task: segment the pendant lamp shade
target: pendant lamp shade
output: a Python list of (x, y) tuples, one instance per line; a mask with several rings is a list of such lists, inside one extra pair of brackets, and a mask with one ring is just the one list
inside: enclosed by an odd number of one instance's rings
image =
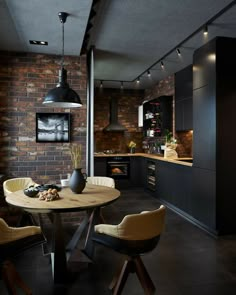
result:
[(79, 107), (83, 106), (82, 105), (79, 95), (71, 88), (70, 88), (68, 83), (67, 82), (67, 71), (65, 70), (63, 65), (64, 61), (64, 24), (68, 15), (68, 14), (64, 12), (60, 12), (58, 15), (60, 20), (62, 24), (62, 34), (63, 38), (62, 39), (63, 43), (62, 52), (62, 57), (61, 68), (59, 71), (59, 81), (57, 85), (54, 89), (52, 89), (49, 91), (44, 99), (43, 104), (45, 104), (51, 107), (72, 108)]

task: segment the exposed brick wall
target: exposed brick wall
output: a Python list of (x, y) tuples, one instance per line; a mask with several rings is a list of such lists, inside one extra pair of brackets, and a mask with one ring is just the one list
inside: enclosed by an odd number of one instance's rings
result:
[(86, 64), (86, 57), (72, 57), (66, 56), (64, 63), (68, 73), (68, 82), (71, 87), (79, 93), (84, 107), (77, 109), (53, 109), (42, 105), (43, 99), (48, 91), (56, 86), (58, 79), (58, 74), (61, 58), (57, 56), (11, 52), (1, 52), (0, 54), (0, 157), (1, 155), (0, 170), (0, 174), (11, 174), (17, 177), (29, 176), (40, 183), (54, 182), (59, 181), (59, 173), (66, 174), (72, 172), (68, 143), (36, 143), (35, 136), (35, 129), (36, 125), (35, 114), (38, 112), (71, 112), (72, 116), (71, 129), (72, 131), (71, 142), (77, 142), (82, 143), (84, 155), (83, 168), (85, 168), (86, 130), (86, 85), (87, 81)]
[(165, 79), (162, 80), (158, 83), (151, 89), (146, 90), (145, 93), (145, 100), (148, 100), (156, 98), (163, 95), (172, 95), (174, 98), (175, 92), (175, 86), (174, 75), (170, 75), (172, 76), (169, 76)]
[(176, 131), (176, 135), (177, 143), (178, 143), (176, 151), (177, 151), (179, 157), (192, 157), (193, 155), (192, 149), (193, 133), (192, 131), (178, 131), (177, 133)]
[[(127, 144), (131, 140), (135, 141), (137, 145), (136, 151), (141, 153), (142, 149), (142, 128), (138, 128), (138, 107), (143, 100), (144, 96), (144, 92), (140, 90), (125, 90), (102, 88), (96, 88), (95, 93), (94, 121), (95, 135), (95, 150), (98, 152), (108, 149), (112, 149), (121, 152), (128, 152)], [(128, 130), (124, 132), (103, 132), (103, 128), (109, 124), (109, 111), (110, 113), (109, 99), (113, 97), (118, 97), (118, 119), (121, 124)]]

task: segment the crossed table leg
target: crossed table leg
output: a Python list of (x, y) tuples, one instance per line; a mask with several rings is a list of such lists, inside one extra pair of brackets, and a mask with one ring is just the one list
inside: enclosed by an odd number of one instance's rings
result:
[(53, 227), (52, 250), (51, 254), (52, 272), (53, 278), (55, 284), (60, 283), (66, 283), (68, 279), (69, 269), (69, 263), (73, 261), (73, 255), (75, 252), (80, 250), (77, 247), (79, 241), (84, 231), (88, 228), (84, 248), (82, 251), (89, 259), (93, 259), (94, 249), (94, 244), (91, 238), (94, 230), (94, 225), (98, 223), (100, 214), (99, 208), (95, 208), (90, 210), (87, 210), (86, 214), (82, 222), (77, 229), (69, 243), (65, 246), (64, 232), (62, 223), (60, 213), (53, 213)]

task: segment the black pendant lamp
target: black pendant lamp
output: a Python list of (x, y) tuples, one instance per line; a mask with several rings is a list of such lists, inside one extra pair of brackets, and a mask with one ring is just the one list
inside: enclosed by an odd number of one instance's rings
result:
[(69, 13), (63, 12), (59, 12), (58, 14), (60, 21), (62, 24), (62, 53), (61, 68), (59, 71), (59, 81), (56, 87), (48, 92), (42, 104), (46, 104), (51, 107), (72, 108), (77, 107), (81, 107), (82, 105), (79, 95), (72, 89), (70, 88), (68, 83), (67, 82), (67, 72), (65, 68), (64, 70), (64, 24), (66, 21), (68, 14)]

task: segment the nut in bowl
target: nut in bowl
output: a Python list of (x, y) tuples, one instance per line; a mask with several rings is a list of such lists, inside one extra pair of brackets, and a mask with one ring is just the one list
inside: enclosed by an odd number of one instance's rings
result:
[(39, 192), (39, 200), (45, 200), (46, 202), (56, 200), (60, 198), (59, 194), (58, 193), (57, 189), (53, 188), (55, 189), (50, 188), (50, 189)]

